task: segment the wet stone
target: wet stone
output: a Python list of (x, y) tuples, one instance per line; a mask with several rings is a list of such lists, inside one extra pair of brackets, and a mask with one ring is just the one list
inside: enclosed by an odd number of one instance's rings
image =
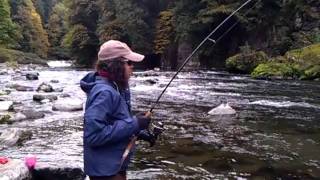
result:
[(55, 91), (53, 92), (63, 92), (63, 88), (57, 88), (53, 90)]
[(14, 115), (13, 121), (20, 121), (28, 119), (32, 120), (33, 119), (37, 119), (45, 117), (45, 114), (41, 112), (40, 112), (30, 109), (26, 110), (24, 110)]
[(7, 129), (2, 132), (0, 136), (0, 149), (6, 147), (10, 146), (14, 146), (18, 141), (22, 133), (22, 131), (16, 128), (11, 128), (13, 129)]
[(156, 79), (148, 79), (147, 81), (146, 79), (146, 83), (151, 84), (149, 85), (154, 85), (155, 84), (160, 80)]
[(3, 180), (17, 180), (26, 179), (30, 179), (31, 175), (28, 169), (25, 165), (25, 164), (22, 160), (18, 160), (14, 159), (15, 160), (9, 159), (7, 163), (3, 165), (0, 165), (0, 179)]
[(72, 180), (84, 180), (86, 176), (82, 170), (81, 168), (40, 168), (42, 167), (38, 168), (36, 166), (36, 168), (32, 173), (32, 178), (35, 180), (47, 180), (51, 179)]
[(0, 124), (10, 123), (11, 116), (7, 114), (3, 115), (0, 115)]
[(37, 72), (30, 72), (26, 74), (26, 79), (29, 80), (38, 80), (39, 78), (38, 79), (39, 73)]
[(37, 92), (53, 92), (54, 90), (52, 86), (51, 85), (46, 83), (42, 83), (42, 85), (41, 83), (37, 89)]
[(59, 80), (50, 80), (51, 83), (59, 83)]
[(10, 85), (6, 87), (14, 89), (17, 91), (23, 91), (21, 92), (28, 91), (33, 91), (34, 90), (33, 87), (26, 86), (17, 84), (13, 84), (15, 85)]
[(40, 102), (44, 100), (45, 99), (49, 99), (51, 101), (57, 100), (59, 98), (55, 95), (45, 94), (34, 94), (33, 96), (33, 100), (36, 101)]

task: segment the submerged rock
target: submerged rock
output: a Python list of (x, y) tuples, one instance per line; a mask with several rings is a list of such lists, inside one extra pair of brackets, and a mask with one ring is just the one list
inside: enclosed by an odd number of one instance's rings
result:
[(9, 90), (3, 90), (5, 91), (1, 90), (0, 91), (0, 96), (5, 96), (10, 94), (12, 92)]
[(40, 102), (45, 99), (49, 99), (51, 101), (57, 100), (59, 98), (55, 95), (47, 94), (34, 94), (33, 96), (33, 100), (36, 101)]
[(148, 79), (147, 78), (146, 83), (152, 85), (156, 84), (159, 80), (157, 79)]
[(37, 119), (45, 117), (45, 114), (41, 112), (36, 111), (31, 109), (27, 109), (17, 113), (18, 114), (15, 114), (12, 121), (20, 121), (28, 119), (32, 120), (33, 119)]
[(62, 99), (58, 101), (53, 105), (52, 110), (57, 111), (79, 111), (83, 109), (83, 101), (78, 99), (68, 98), (64, 98), (66, 99)]
[(31, 91), (35, 90), (31, 87), (17, 84), (13, 84), (13, 85), (6, 86), (9, 88), (12, 88), (18, 91)]
[(51, 83), (59, 83), (59, 80), (50, 80)]
[(3, 180), (15, 180), (28, 179), (32, 176), (31, 175), (27, 167), (23, 161), (21, 160), (13, 160), (9, 159), (9, 160), (7, 163), (2, 165), (0, 163), (0, 179)]
[(22, 131), (16, 128), (11, 128), (13, 129), (7, 129), (2, 132), (0, 136), (0, 149), (6, 146), (13, 146), (17, 143), (19, 139), (22, 134)]
[(230, 107), (228, 103), (224, 104), (226, 103), (222, 103), (222, 104), (215, 108), (214, 108), (208, 112), (208, 114), (213, 115), (225, 115), (236, 114), (236, 111), (231, 107)]

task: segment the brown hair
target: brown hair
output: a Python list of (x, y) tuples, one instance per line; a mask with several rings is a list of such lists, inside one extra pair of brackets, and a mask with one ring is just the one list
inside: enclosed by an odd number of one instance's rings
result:
[(101, 76), (106, 77), (108, 80), (113, 81), (117, 84), (120, 89), (122, 90), (128, 87), (128, 81), (125, 77), (125, 67), (124, 67), (126, 59), (119, 57), (121, 58), (109, 59), (111, 60), (98, 61), (96, 65), (96, 70), (100, 75)]

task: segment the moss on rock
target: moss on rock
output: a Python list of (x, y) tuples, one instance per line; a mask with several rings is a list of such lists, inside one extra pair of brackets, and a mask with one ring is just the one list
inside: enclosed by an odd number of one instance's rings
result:
[(256, 67), (252, 73), (251, 72), (252, 77), (257, 78), (269, 78), (273, 77), (290, 78), (295, 78), (311, 80), (320, 78), (320, 43), (316, 44), (299, 49), (292, 50), (286, 53), (285, 56), (280, 56), (272, 59), (267, 63), (263, 63)]
[(268, 60), (268, 58), (266, 54), (264, 52), (260, 51), (252, 51), (254, 52), (246, 53), (240, 53), (227, 59), (226, 64), (227, 69), (233, 72), (244, 73), (251, 73), (259, 64), (264, 63)]
[(251, 73), (252, 77), (257, 78), (268, 78), (266, 79), (273, 78), (292, 78), (297, 77), (299, 76), (299, 72), (296, 70), (294, 66), (289, 64), (283, 63), (272, 62), (268, 62), (268, 63), (261, 64), (257, 66), (253, 72)]
[(7, 114), (8, 115), (0, 115), (0, 124), (3, 124), (8, 123), (6, 124), (11, 123), (9, 121), (11, 118), (11, 116)]

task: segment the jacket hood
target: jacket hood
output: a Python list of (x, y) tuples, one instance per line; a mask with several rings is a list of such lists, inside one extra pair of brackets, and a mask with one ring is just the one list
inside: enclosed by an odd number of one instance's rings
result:
[(97, 79), (96, 81), (97, 73), (95, 72), (91, 72), (86, 75), (86, 76), (81, 79), (80, 84), (81, 89), (86, 93), (89, 93), (93, 87), (97, 84)]

